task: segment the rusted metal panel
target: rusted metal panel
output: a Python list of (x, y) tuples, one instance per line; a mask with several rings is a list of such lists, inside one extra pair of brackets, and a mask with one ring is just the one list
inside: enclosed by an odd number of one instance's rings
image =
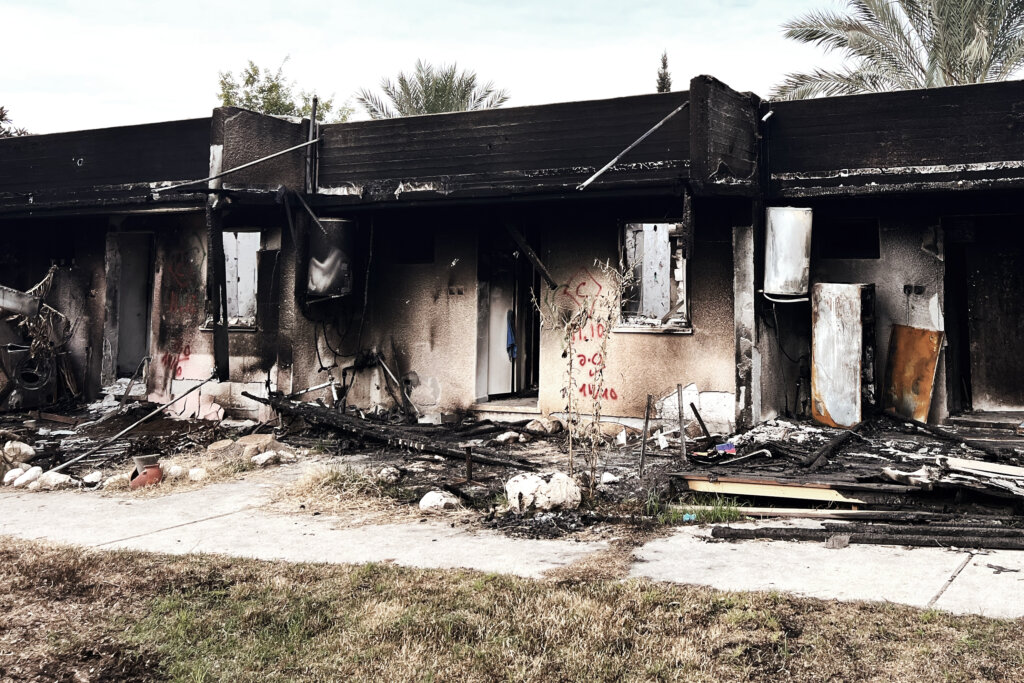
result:
[(901, 325), (893, 325), (890, 340), (885, 382), (885, 407), (901, 415), (923, 422), (927, 421), (931, 402), (938, 359), (943, 337), (943, 332)]
[(833, 427), (850, 428), (862, 422), (865, 404), (874, 402), (873, 355), (873, 317), (874, 285), (853, 284), (815, 283), (812, 292), (812, 415), (817, 421)]

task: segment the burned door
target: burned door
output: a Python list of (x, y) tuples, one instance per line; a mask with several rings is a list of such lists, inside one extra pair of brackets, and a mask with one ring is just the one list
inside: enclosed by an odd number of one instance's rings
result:
[(973, 240), (965, 244), (971, 391), (972, 402), (974, 410), (1019, 410), (1024, 408), (1024, 355), (1020, 351), (1020, 340), (1024, 338), (1024, 217), (1000, 217), (976, 220)]
[(153, 234), (146, 232), (125, 232), (117, 235), (117, 242), (120, 255), (120, 273), (118, 287), (117, 334), (118, 340), (116, 366), (117, 374), (121, 376), (133, 374), (141, 362), (149, 353), (149, 333)]

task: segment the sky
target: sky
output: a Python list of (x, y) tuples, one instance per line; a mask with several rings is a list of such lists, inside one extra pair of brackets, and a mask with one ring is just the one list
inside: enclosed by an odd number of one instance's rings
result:
[[(686, 90), (690, 77), (710, 73), (737, 90), (751, 90), (763, 96), (787, 73), (835, 62), (818, 49), (784, 40), (780, 24), (810, 9), (842, 7), (840, 0), (517, 0), (487, 2), (463, 0), (290, 0), (144, 1), (4, 0), (0, 23), (3, 66), (0, 70), (0, 100), (15, 124), (36, 134), (209, 116), (217, 100), (219, 71), (241, 71), (250, 59), (262, 67), (280, 67), (299, 90), (311, 90), (342, 103), (362, 87), (375, 88), (382, 78), (411, 70), (418, 57), (437, 64), (455, 62), (510, 92), (508, 107), (653, 93), (660, 54), (667, 50), (674, 90)], [(366, 118), (358, 107), (354, 118)]]

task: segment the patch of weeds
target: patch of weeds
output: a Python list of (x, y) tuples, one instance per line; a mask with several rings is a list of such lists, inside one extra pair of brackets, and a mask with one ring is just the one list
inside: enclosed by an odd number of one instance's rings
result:
[(735, 497), (722, 496), (718, 494), (695, 494), (688, 500), (688, 504), (679, 508), (681, 514), (694, 514), (695, 522), (710, 524), (734, 522), (742, 520), (743, 515), (740, 509), (741, 504)]

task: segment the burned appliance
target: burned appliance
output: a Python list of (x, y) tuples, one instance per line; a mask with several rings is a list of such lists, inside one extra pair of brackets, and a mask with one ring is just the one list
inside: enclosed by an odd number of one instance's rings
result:
[(0, 388), (7, 396), (0, 395), (3, 409), (20, 409), (40, 407), (55, 403), (58, 398), (59, 384), (58, 380), (59, 374), (57, 358), (38, 356), (33, 359), (28, 346), (12, 345), (0, 347), (0, 361), (6, 381), (0, 383), (7, 385)]
[(811, 408), (814, 419), (831, 427), (850, 428), (860, 423), (871, 406), (876, 403), (876, 387), (874, 367), (875, 318), (874, 314), (875, 284), (852, 284), (816, 283), (812, 289), (812, 323)]

